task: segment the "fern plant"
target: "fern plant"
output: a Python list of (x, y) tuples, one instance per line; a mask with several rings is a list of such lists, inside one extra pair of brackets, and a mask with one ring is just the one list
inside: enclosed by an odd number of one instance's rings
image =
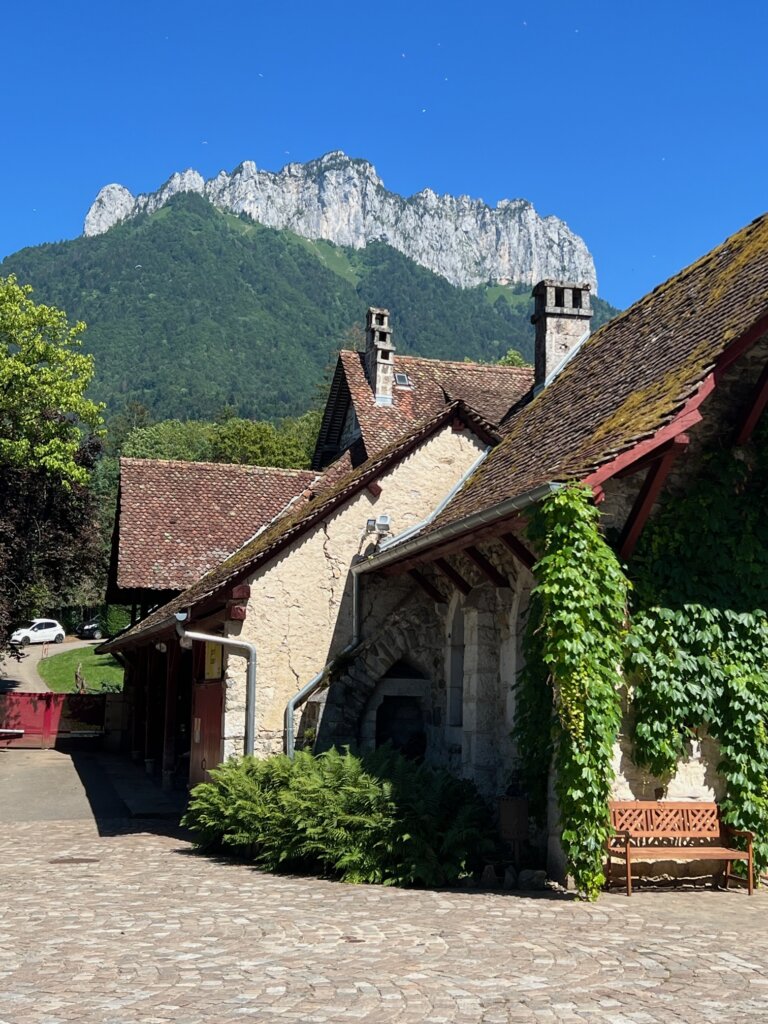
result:
[(204, 850), (228, 851), (249, 857), (264, 870), (312, 872), (350, 882), (406, 886), (434, 886), (452, 884), (496, 855), (496, 845), (489, 812), (473, 785), (455, 778), (445, 771), (415, 764), (388, 747), (364, 757), (333, 749), (317, 756), (301, 751), (292, 760), (281, 754), (261, 761), (250, 757), (227, 762), (211, 772), (211, 781), (195, 787), (184, 823), (196, 833), (198, 846)]

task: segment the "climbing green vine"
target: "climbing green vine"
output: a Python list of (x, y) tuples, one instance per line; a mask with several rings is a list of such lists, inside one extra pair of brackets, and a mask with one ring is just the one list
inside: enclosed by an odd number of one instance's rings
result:
[(608, 802), (613, 775), (612, 766), (613, 747), (621, 721), (621, 669), (629, 584), (617, 559), (598, 531), (598, 514), (589, 489), (574, 487), (553, 493), (538, 507), (527, 532), (541, 554), (535, 569), (537, 584), (532, 596), (525, 642), (526, 665), (517, 686), (518, 708), (515, 736), (534, 811), (543, 817), (549, 764), (554, 754), (555, 788), (560, 810), (563, 847), (569, 870), (582, 897), (595, 900), (603, 883), (604, 844), (609, 832)]
[[(603, 881), (603, 842), (607, 835), (613, 747), (621, 724), (622, 665), (628, 682), (635, 758), (664, 783), (690, 753), (689, 741), (703, 733), (719, 742), (718, 770), (726, 789), (720, 805), (727, 824), (754, 832), (757, 871), (768, 870), (768, 516), (768, 430), (765, 426), (750, 445), (734, 451), (714, 451), (702, 459), (694, 479), (679, 496), (668, 498), (647, 526), (626, 576), (599, 529), (599, 515), (586, 488), (565, 488), (544, 501), (532, 519), (528, 533), (540, 553), (524, 645), (526, 664), (517, 683), (518, 709), (515, 735), (532, 810), (542, 819), (546, 805), (549, 770), (554, 758), (555, 788), (560, 807), (563, 846), (569, 870), (584, 898), (595, 898)], [(627, 598), (633, 586), (632, 628), (627, 626)]]
[(627, 641), (626, 669), (634, 684), (635, 758), (662, 779), (672, 776), (680, 760), (688, 756), (687, 742), (702, 729), (720, 742), (719, 771), (727, 787), (720, 807), (725, 821), (736, 828), (753, 830), (756, 837), (754, 848), (757, 869), (768, 867), (768, 735), (765, 728), (768, 715), (768, 617), (761, 611), (748, 614), (688, 604), (679, 609), (654, 608), (638, 613)]
[(749, 445), (737, 449), (711, 451), (703, 460), (693, 482), (679, 495), (668, 499), (649, 523), (629, 569), (636, 586), (637, 607), (627, 647), (626, 669), (634, 685), (635, 758), (664, 780), (673, 773), (678, 761), (689, 754), (686, 742), (702, 728), (719, 743), (720, 759), (717, 768), (726, 788), (721, 804), (724, 819), (734, 827), (755, 831), (755, 864), (761, 872), (768, 868), (768, 622), (768, 517), (764, 514), (768, 497), (768, 426), (762, 425)]

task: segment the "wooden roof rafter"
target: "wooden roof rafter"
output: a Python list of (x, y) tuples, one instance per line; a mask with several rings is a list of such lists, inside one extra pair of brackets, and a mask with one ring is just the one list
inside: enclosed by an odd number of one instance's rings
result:
[(650, 467), (624, 526), (619, 542), (618, 549), (619, 557), (624, 561), (628, 560), (632, 554), (653, 508), (676, 460), (686, 450), (690, 439), (687, 434), (681, 433), (675, 437), (662, 454)]

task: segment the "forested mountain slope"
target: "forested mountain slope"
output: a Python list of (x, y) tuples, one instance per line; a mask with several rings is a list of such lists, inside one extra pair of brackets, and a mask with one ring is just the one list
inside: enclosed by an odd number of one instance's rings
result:
[[(54, 304), (88, 324), (84, 345), (96, 358), (96, 377), (91, 391), (114, 415), (130, 400), (144, 404), (155, 418), (214, 418), (224, 409), (250, 418), (275, 418), (302, 412), (318, 400), (318, 387), (336, 349), (362, 343), (359, 331), (369, 304), (392, 309), (397, 351), (432, 357), (496, 361), (512, 346), (531, 360), (533, 335), (527, 286), (460, 289), (381, 242), (356, 250), (310, 240), (217, 210), (197, 194), (180, 194), (154, 214), (143, 214), (100, 235), (22, 250), (0, 263), (0, 276), (12, 273), (33, 287), (36, 301)], [(596, 299), (595, 325), (615, 312), (608, 304)]]

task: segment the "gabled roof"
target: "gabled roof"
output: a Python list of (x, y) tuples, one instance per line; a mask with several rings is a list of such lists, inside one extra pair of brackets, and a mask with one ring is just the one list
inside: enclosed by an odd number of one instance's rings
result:
[(280, 512), (293, 497), (308, 487), (317, 476), (315, 472), (240, 465), (121, 458), (120, 463), (120, 488), (117, 525), (118, 541), (116, 564), (113, 568), (114, 583), (122, 590), (148, 589), (156, 591), (179, 590), (186, 587), (240, 546)]
[(705, 379), (723, 354), (740, 339), (754, 340), (768, 331), (768, 213), (727, 239), (724, 243), (663, 284), (599, 330), (586, 343), (557, 378), (502, 426), (503, 440), (437, 519), (423, 532), (427, 535), (549, 483), (583, 480), (664, 428), (689, 404), (698, 401), (706, 391)]
[(533, 387), (533, 369), (529, 367), (514, 367), (431, 359), (395, 354), (394, 372), (407, 374), (411, 386), (393, 388), (392, 406), (378, 406), (364, 368), (365, 353), (343, 350), (339, 356), (317, 443), (314, 465), (321, 466), (328, 453), (338, 453), (341, 436), (349, 409), (354, 408), (366, 457), (371, 457), (409, 430), (419, 421), (435, 415), (449, 402), (461, 399), (490, 423), (499, 424), (508, 411)]
[(210, 597), (222, 589), (250, 576), (261, 565), (269, 560), (411, 452), (438, 430), (454, 420), (458, 420), (486, 442), (497, 443), (498, 437), (491, 425), (462, 402), (458, 401), (443, 406), (437, 415), (418, 423), (407, 433), (375, 456), (352, 470), (348, 452), (315, 481), (311, 490), (313, 497), (304, 492), (293, 502), (290, 509), (177, 597), (152, 613), (129, 630), (102, 646), (100, 650), (115, 650), (145, 634), (164, 628), (177, 610), (189, 607)]

